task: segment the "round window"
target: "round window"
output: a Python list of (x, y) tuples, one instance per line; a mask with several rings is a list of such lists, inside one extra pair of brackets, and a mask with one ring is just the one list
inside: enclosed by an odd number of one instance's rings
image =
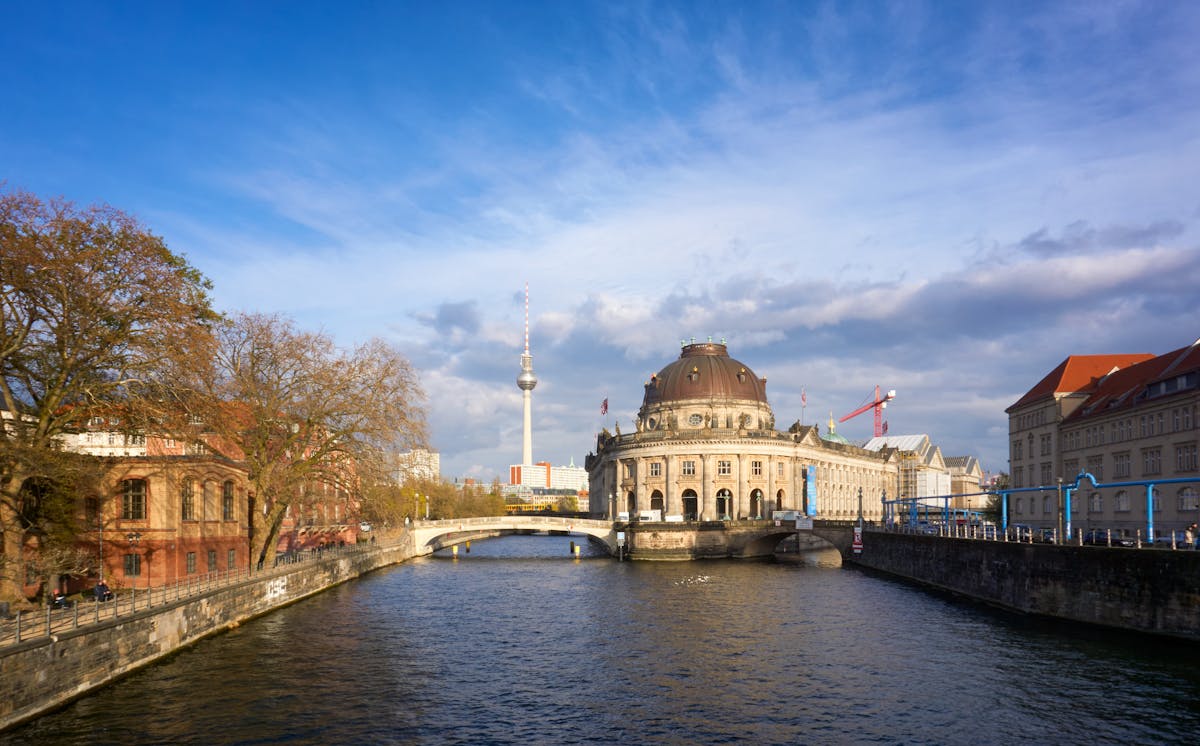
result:
[(692, 414), (689, 418), (689, 424), (693, 426), (698, 426), (702, 424), (703, 420), (702, 416), (699, 414)]

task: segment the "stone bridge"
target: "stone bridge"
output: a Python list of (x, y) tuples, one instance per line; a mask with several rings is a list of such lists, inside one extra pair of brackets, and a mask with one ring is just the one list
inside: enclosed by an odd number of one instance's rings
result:
[(777, 526), (771, 521), (719, 521), (678, 523), (620, 522), (557, 516), (507, 515), (416, 522), (409, 527), (408, 536), (413, 554), (424, 555), (449, 547), (501, 533), (520, 531), (554, 531), (588, 536), (603, 544), (610, 555), (617, 556), (619, 534), (625, 539), (625, 555), (635, 559), (657, 559), (674, 560), (729, 557), (762, 557), (771, 555), (780, 541), (789, 536), (799, 534), (805, 548), (831, 544), (846, 558), (851, 553), (852, 523), (816, 520), (811, 529), (798, 529), (786, 523)]
[(613, 521), (552, 516), (519, 515), (423, 521), (417, 521), (409, 527), (414, 552), (418, 554), (430, 554), (438, 550), (499, 532), (528, 531), (559, 531), (574, 534), (584, 534), (603, 543), (611, 555), (617, 552), (617, 528)]

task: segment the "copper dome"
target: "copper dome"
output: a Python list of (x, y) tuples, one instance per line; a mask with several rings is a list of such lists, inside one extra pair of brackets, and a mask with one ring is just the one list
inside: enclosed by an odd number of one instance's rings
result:
[(725, 344), (708, 342), (684, 345), (679, 359), (667, 365), (645, 384), (643, 407), (689, 400), (747, 400), (768, 404), (765, 390), (766, 380), (759, 378), (745, 365), (729, 356)]

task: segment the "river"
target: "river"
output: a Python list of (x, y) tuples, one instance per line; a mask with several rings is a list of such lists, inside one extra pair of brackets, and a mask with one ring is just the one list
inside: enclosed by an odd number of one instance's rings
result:
[(740, 562), (619, 563), (585, 548), (582, 559), (570, 559), (567, 537), (517, 536), (476, 542), (455, 560), (446, 552), (374, 573), (209, 639), (1, 737), (0, 744), (647, 744), (881, 744), (1194, 743), (1200, 738), (1200, 653), (1195, 646), (1031, 621), (832, 564), (837, 556), (815, 554), (798, 563)]

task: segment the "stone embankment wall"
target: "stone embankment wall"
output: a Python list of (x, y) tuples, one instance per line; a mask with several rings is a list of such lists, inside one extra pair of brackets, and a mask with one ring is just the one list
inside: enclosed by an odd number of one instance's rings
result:
[(861, 556), (846, 556), (849, 562), (1012, 610), (1037, 615), (1200, 641), (1200, 552), (1064, 545), (1023, 544), (867, 531)]
[(201, 639), (374, 570), (403, 561), (413, 556), (412, 548), (401, 536), (396, 544), (303, 563), (287, 571), (266, 573), (198, 596), (47, 637), (34, 639), (0, 650), (0, 731), (26, 721)]

